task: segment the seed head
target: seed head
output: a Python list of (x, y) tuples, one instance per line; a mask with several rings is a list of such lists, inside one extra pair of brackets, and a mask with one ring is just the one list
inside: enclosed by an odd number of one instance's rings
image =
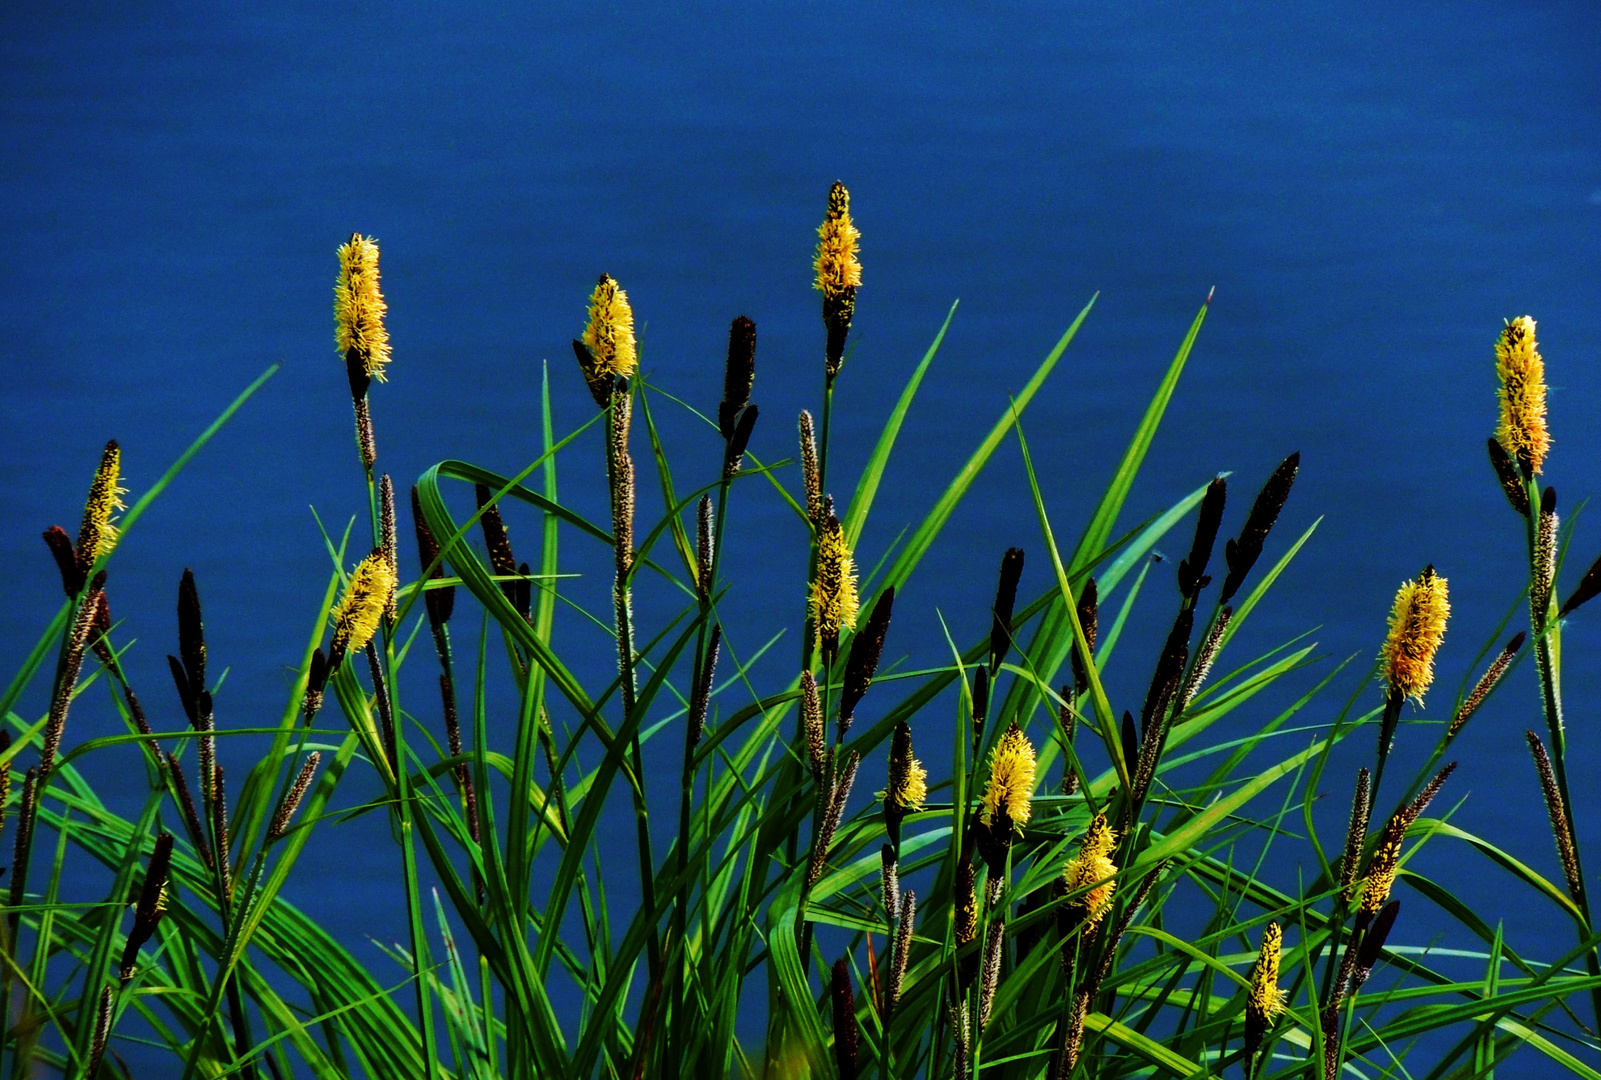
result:
[(1526, 315), (1507, 322), (1496, 343), (1496, 369), (1499, 380), (1500, 421), (1497, 431), (1497, 440), (1527, 473), (1539, 474), (1551, 443), (1546, 421), (1546, 392), (1543, 361), (1537, 349), (1535, 321)]
[(1537, 521), (1536, 538), (1530, 599), (1532, 625), (1537, 628), (1543, 627), (1549, 616), (1549, 607), (1555, 580), (1559, 518), (1556, 512), (1556, 488), (1548, 487), (1542, 492), (1541, 505)]
[(815, 679), (809, 670), (800, 675), (802, 721), (806, 740), (810, 767), (814, 780), (821, 786), (825, 777), (827, 761), (827, 751), (825, 725)]
[(637, 351), (634, 330), (634, 317), (626, 292), (608, 275), (602, 274), (590, 297), (588, 311), (588, 322), (580, 343), (586, 348), (579, 356), (584, 376), (598, 404), (604, 407), (609, 399), (613, 379), (631, 377), (637, 368)]
[(893, 1014), (900, 997), (908, 964), (916, 910), (916, 895), (910, 891), (903, 891), (898, 902), (898, 921), (894, 933), (885, 1009), (886, 1018)]
[(1026, 824), (1030, 817), (1032, 795), (1036, 779), (1036, 759), (1035, 750), (1016, 722), (1010, 724), (992, 750), (990, 761), (990, 779), (981, 803), (980, 820), (987, 826), (1009, 823), (1018, 826)]
[(118, 531), (112, 519), (114, 512), (127, 509), (119, 497), (127, 491), (120, 486), (120, 446), (112, 439), (105, 446), (88, 494), (76, 549), (77, 567), (85, 578), (97, 559), (112, 552), (118, 538)]
[(1218, 601), (1225, 604), (1235, 595), (1262, 552), (1266, 540), (1290, 493), (1298, 473), (1300, 454), (1297, 450), (1281, 462), (1259, 493), (1238, 538), (1226, 542), (1224, 554), (1228, 570)]
[(725, 373), (723, 398), (719, 406), (719, 429), (725, 441), (734, 435), (736, 416), (749, 402), (755, 376), (756, 327), (752, 320), (740, 315), (731, 322)]
[[(1077, 601), (1076, 610), (1092, 658), (1096, 644), (1098, 623), (1098, 592), (1095, 579), (1091, 578), (1086, 581)], [(1074, 674), (1074, 696), (1081, 696), (1089, 688), (1088, 669), (1075, 639), (1071, 649), (1071, 663)]]
[(1433, 659), (1443, 639), (1450, 610), (1446, 580), (1428, 566), (1416, 580), (1403, 583), (1396, 595), (1382, 656), (1386, 666), (1386, 678), (1392, 690), (1420, 702), (1433, 680)]
[(830, 666), (838, 648), (838, 640), (842, 629), (854, 629), (858, 613), (858, 599), (856, 573), (851, 552), (846, 544), (841, 524), (830, 511), (821, 523), (818, 533), (817, 575), (813, 589), (812, 606), (820, 644), (826, 661)]
[(799, 435), (803, 477), (806, 499), (808, 521), (815, 525), (823, 518), (823, 497), (821, 491), (818, 458), (813, 419), (808, 411), (802, 410), (799, 417)]
[[(443, 561), (439, 559), (440, 547), (427, 522), (421, 506), (419, 489), (415, 484), (411, 490), (411, 501), (421, 572), (429, 573), (431, 567), (430, 579), (446, 577)], [(425, 590), (424, 599), (431, 626), (440, 627), (447, 623), (453, 613), (454, 587)]]
[(833, 965), (831, 983), (836, 1063), (840, 1080), (856, 1080), (859, 1032), (847, 961), (841, 958)]
[(1505, 495), (1514, 512), (1523, 517), (1527, 517), (1530, 509), (1528, 493), (1516, 466), (1508, 454), (1495, 437), (1490, 437), (1487, 441), (1490, 462)]
[(1519, 632), (1509, 641), (1456, 711), (1448, 727), (1447, 738), (1455, 738), (1467, 721), (1478, 709), (1504, 676), (1515, 658), (1525, 639), (1525, 633)]
[(270, 843), (282, 837), (288, 830), (294, 816), (314, 780), (320, 761), (320, 752), (314, 750), (307, 758), (296, 780), (285, 796), (271, 821), (266, 839)]
[(363, 649), (376, 633), (396, 585), (395, 577), (381, 550), (375, 549), (352, 572), (344, 594), (331, 615), (334, 623), (333, 654), (339, 657)]
[(862, 630), (852, 640), (841, 692), (840, 716), (841, 738), (849, 724), (856, 708), (872, 683), (882, 652), (891, 619), (895, 592), (893, 586), (887, 586), (874, 605)]
[(384, 320), (387, 308), (379, 283), (379, 249), (375, 240), (357, 233), (339, 249), (340, 271), (335, 290), (336, 346), (346, 360), (355, 391), (358, 372), (367, 379), (386, 381), (385, 368), (391, 358), (391, 348)]
[(134, 924), (126, 940), (119, 970), (120, 979), (125, 982), (134, 975), (139, 949), (149, 940), (167, 910), (168, 898), (168, 880), (173, 839), (171, 833), (161, 833), (157, 840), (141, 888), (136, 906)]
[(1093, 819), (1081, 844), (1079, 853), (1066, 864), (1064, 880), (1069, 893), (1089, 888), (1075, 903), (1083, 914), (1086, 930), (1094, 929), (1110, 909), (1116, 883), (1113, 878), (1117, 870), (1110, 856), (1118, 838), (1104, 812)]
[(1351, 980), (1352, 989), (1359, 988), (1366, 982), (1379, 959), (1398, 915), (1400, 904), (1399, 900), (1391, 900), (1381, 911), (1362, 938)]
[(1341, 867), (1341, 903), (1348, 906), (1354, 897), (1361, 851), (1365, 843), (1371, 810), (1370, 772), (1364, 767), (1359, 770), (1348, 828), (1347, 840)]
[[(398, 543), (394, 487), (392, 479), (387, 473), (380, 479), (380, 528), (381, 550), (393, 578), (398, 584)], [(395, 593), (392, 589), (386, 613), (392, 618), (396, 615)]]
[(992, 674), (997, 672), (1011, 645), (1012, 619), (1017, 589), (1024, 562), (1024, 551), (1018, 548), (1008, 548), (1003, 557), (995, 602), (992, 610), (993, 616), (990, 649), (990, 667)]
[(87, 1068), (81, 1075), (92, 1077), (97, 1074), (105, 1054), (110, 1034), (114, 1012), (113, 989), (108, 985), (102, 989), (99, 1000)]

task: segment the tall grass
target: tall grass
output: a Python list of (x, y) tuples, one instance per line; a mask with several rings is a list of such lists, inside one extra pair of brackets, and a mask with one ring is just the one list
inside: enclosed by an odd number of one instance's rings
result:
[[(1559, 605), (1555, 579), (1567, 546), (1550, 488), (1541, 489), (1545, 398), (1531, 321), (1511, 323), (1502, 340), (1503, 420), (1491, 461), (1529, 540), (1529, 650), (1495, 626), (1454, 703), (1428, 693), (1449, 611), (1446, 581), (1429, 568), (1399, 593), (1380, 658), (1327, 696), (1348, 665), (1322, 669), (1304, 637), (1240, 657), (1234, 640), (1316, 528), (1281, 524), (1300, 462), (1294, 453), (1264, 481), (1217, 476), (1149, 520), (1126, 521), (1125, 505), (1209, 312), (1201, 306), (1119, 458), (1085, 463), (1112, 476), (1094, 505), (1064, 509), (1028, 455), (1026, 413), (1092, 311), (1091, 299), (985, 432), (950, 431), (976, 446), (915, 527), (884, 552), (859, 550), (898, 436), (951, 317), (906, 382), (859, 477), (829, 467), (833, 394), (850, 383), (849, 335), (861, 279), (846, 192), (834, 186), (816, 257), (824, 324), (818, 422), (803, 414), (795, 459), (761, 461), (753, 451), (756, 326), (734, 320), (722, 403), (703, 415), (640, 370), (627, 294), (603, 276), (575, 354), (597, 409), (578, 429), (557, 433), (548, 374), (541, 388), (542, 453), (513, 474), (447, 459), (417, 477), (408, 501), (382, 469), (381, 385), (389, 358), (376, 243), (356, 235), (341, 251), (338, 318), (367, 500), (342, 536), (327, 536), (330, 573), (267, 751), (248, 764), (213, 716), (199, 584), (181, 582), (174, 690), (189, 726), (154, 731), (121, 655), (126, 630), (109, 617), (115, 555), (148, 504), (269, 375), (264, 374), (119, 521), (119, 449), (106, 448), (76, 541), (62, 528), (46, 533), (67, 597), (5, 691), (6, 824), (15, 837), (1, 953), (7, 1017), (0, 1068), (11, 1075), (132, 1076), (120, 1052), (136, 1040), (171, 1054), (165, 1075), (188, 1077), (838, 1077), (1401, 1076), (1445, 1078), (1596, 1072), (1601, 970), (1576, 835), (1561, 705), (1561, 623), (1601, 589), (1601, 563)], [(944, 626), (949, 661), (921, 670), (879, 669), (897, 634), (894, 602), (997, 450), (1015, 440), (1032, 496), (1016, 523), (1037, 539), (1004, 555), (987, 625)], [(1537, 871), (1551, 853), (1511, 849), (1451, 824), (1450, 749), (1465, 724), (1528, 650), (1536, 655), (1546, 732), (1529, 734), (1564, 884)], [(408, 937), (393, 966), (372, 970), (282, 896), (305, 846), (355, 814), (385, 814), (399, 852)], [(792, 597), (801, 653), (786, 678), (758, 687), (766, 645), (738, 640), (725, 616), (741, 568), (723, 553), (749, 499), (781, 499), (810, 540), (806, 594)], [(1565, 955), (1535, 957), (1409, 863), (1423, 844), (1450, 848), (1463, 874), (1500, 873), (1577, 931)], [(554, 633), (573, 545), (597, 545), (613, 566), (610, 609), (580, 613), (615, 638), (611, 676), (586, 682), (597, 661)], [(1115, 701), (1101, 675), (1134, 619), (1169, 627), (1142, 700)], [(675, 476), (654, 413), (684, 409), (722, 451), (714, 475)], [(111, 812), (78, 768), (89, 754), (143, 761), (147, 796), (132, 818)], [(78, 700), (101, 681), (127, 730), (79, 740)], [(558, 466), (581, 484), (605, 476), (609, 519), (590, 521), (557, 494)], [(1437, 742), (1427, 757), (1391, 751), (1398, 719), (1416, 708)], [(533, 561), (518, 561), (503, 520), (520, 503), (542, 523)], [(1348, 738), (1376, 739), (1371, 769), (1336, 776), (1332, 752)], [(492, 683), (504, 670), (517, 705), (514, 724), (489, 724)], [(364, 805), (340, 797), (352, 769), (372, 772), (383, 794)], [(105, 896), (67, 896), (86, 864), (113, 876)], [(862, 761), (885, 760), (887, 789), (875, 797), (854, 780)], [(666, 513), (638, 523), (639, 483), (659, 486)], [(1351, 784), (1352, 811), (1333, 822), (1318, 797)], [(648, 777), (678, 776), (676, 806), (650, 799)], [(625, 859), (601, 835), (621, 815), (633, 824)], [(32, 685), (50, 687), (43, 717), (14, 711)], [(669, 617), (635, 626), (635, 594)], [(1162, 542), (1189, 547), (1176, 567), (1153, 556)]]

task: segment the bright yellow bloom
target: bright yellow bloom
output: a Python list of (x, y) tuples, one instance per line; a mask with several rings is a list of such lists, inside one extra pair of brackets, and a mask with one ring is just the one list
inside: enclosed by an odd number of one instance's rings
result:
[(1405, 835), (1409, 824), (1404, 811), (1390, 819), (1382, 833), (1369, 867), (1360, 912), (1369, 917), (1375, 916), (1383, 907), (1388, 899), (1396, 877)]
[(583, 344), (588, 348), (593, 366), (584, 373), (591, 382), (601, 376), (629, 378), (634, 374), (637, 364), (637, 350), (634, 329), (634, 317), (626, 292), (608, 275), (602, 274), (589, 300), (588, 322), (582, 338)]
[(1091, 823), (1081, 844), (1079, 853), (1066, 864), (1064, 878), (1069, 891), (1073, 892), (1093, 886), (1077, 900), (1077, 905), (1085, 914), (1086, 929), (1093, 929), (1110, 909), (1116, 882), (1112, 879), (1117, 870), (1110, 857), (1117, 840), (1116, 832), (1111, 827), (1105, 814), (1098, 814)]
[(349, 360), (353, 353), (367, 376), (385, 381), (384, 369), (391, 359), (391, 348), (384, 320), (387, 308), (379, 286), (379, 248), (374, 238), (353, 234), (349, 242), (339, 248), (340, 271), (335, 290), (336, 342), (339, 352)]
[(861, 267), (858, 257), (860, 233), (851, 220), (849, 212), (849, 195), (842, 183), (836, 181), (830, 191), (826, 216), (818, 230), (819, 242), (814, 263), (816, 274), (815, 288), (823, 292), (826, 298), (836, 301), (861, 284)]
[(1521, 315), (1508, 323), (1498, 338), (1496, 349), (1500, 412), (1497, 439), (1508, 454), (1535, 473), (1539, 474), (1550, 445), (1546, 416), (1546, 392), (1543, 361), (1537, 349), (1534, 319)]
[(118, 538), (118, 531), (112, 519), (113, 512), (127, 509), (119, 497), (127, 491), (120, 486), (120, 447), (114, 439), (106, 444), (88, 494), (76, 549), (79, 566), (85, 573), (100, 556), (110, 553)]
[(1428, 566), (1417, 580), (1403, 583), (1395, 597), (1387, 639), (1381, 654), (1386, 666), (1386, 679), (1393, 690), (1420, 702), (1433, 679), (1433, 661), (1445, 633), (1450, 610), (1446, 580)]
[(382, 552), (376, 549), (352, 571), (344, 594), (332, 615), (335, 626), (332, 655), (339, 656), (363, 649), (375, 634), (397, 584), (395, 576)]
[(904, 722), (897, 726), (892, 744), (886, 793), (887, 800), (903, 813), (913, 812), (921, 809), (927, 795), (927, 771), (913, 755), (909, 729)]
[(1032, 795), (1036, 779), (1036, 752), (1016, 722), (1011, 723), (993, 748), (990, 760), (990, 778), (981, 803), (980, 818), (985, 825), (994, 825), (998, 819), (1020, 826), (1027, 823), (1030, 817)]
[(859, 609), (856, 573), (851, 552), (846, 544), (841, 523), (830, 513), (821, 524), (818, 535), (817, 573), (813, 589), (812, 608), (820, 641), (836, 647), (842, 629), (854, 629)]
[(1269, 923), (1264, 931), (1258, 956), (1250, 976), (1250, 987), (1246, 1009), (1265, 1025), (1271, 1022), (1285, 1007), (1285, 994), (1278, 984), (1282, 943), (1282, 929), (1275, 923)]

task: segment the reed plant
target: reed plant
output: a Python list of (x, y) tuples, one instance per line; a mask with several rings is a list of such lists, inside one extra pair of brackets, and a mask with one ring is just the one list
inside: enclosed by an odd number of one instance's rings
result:
[[(1488, 1077), (1519, 1053), (1521, 1074), (1600, 1076), (1601, 972), (1574, 821), (1561, 693), (1561, 623), (1601, 590), (1601, 562), (1559, 604), (1556, 581), (1568, 540), (1541, 476), (1548, 450), (1542, 368), (1531, 319), (1509, 322), (1497, 347), (1502, 414), (1490, 459), (1528, 538), (1527, 635), (1495, 627), (1449, 712), (1403, 718), (1426, 707), (1450, 613), (1447, 579), (1431, 565), (1401, 587), (1373, 664), (1341, 700), (1328, 693), (1351, 663), (1325, 664), (1305, 635), (1243, 658), (1232, 645), (1321, 520), (1285, 536), (1300, 454), (1289, 454), (1237, 514), (1219, 473), (1152, 518), (1129, 522), (1124, 508), (1210, 309), (1202, 304), (1119, 458), (1084, 462), (1112, 476), (1092, 506), (1063, 508), (1031, 459), (1023, 418), (1092, 311), (1086, 303), (915, 526), (884, 551), (861, 548), (900, 430), (951, 323), (949, 314), (894, 404), (859, 476), (829, 470), (834, 392), (848, 385), (862, 264), (847, 188), (832, 186), (813, 262), (823, 321), (818, 418), (802, 411), (794, 456), (768, 458), (756, 434), (757, 325), (735, 317), (716, 412), (679, 400), (642, 365), (632, 302), (618, 280), (601, 275), (573, 349), (595, 413), (558, 437), (550, 373), (541, 382), (541, 454), (516, 468), (441, 461), (409, 485), (410, 530), (379, 451), (380, 385), (406, 368), (390, 349), (376, 240), (356, 234), (337, 252), (336, 347), (350, 384), (362, 501), (349, 529), (326, 537), (330, 564), (279, 720), (252, 762), (217, 707), (198, 580), (179, 580), (172, 693), (136, 692), (126, 629), (111, 616), (115, 554), (150, 503), (269, 375), (254, 382), (159, 481), (125, 511), (117, 443), (105, 445), (76, 540), (58, 526), (44, 533), (67, 597), (5, 691), (0, 806), (14, 839), (0, 944), (1, 1073), (142, 1076), (123, 1051), (167, 1054), (164, 1076), (348, 1078), (937, 1077)], [(1000, 447), (1016, 442), (1029, 488), (985, 626), (942, 625), (948, 656), (912, 670), (896, 646), (896, 599)], [(1564, 884), (1536, 871), (1541, 855), (1466, 832), (1444, 811), (1456, 737), (1527, 651), (1535, 653), (1545, 733), (1528, 733)], [(383, 815), (398, 848), (407, 938), (373, 968), (283, 897), (305, 847), (361, 815)], [(809, 544), (791, 601), (801, 640), (793, 661), (731, 630), (739, 570), (724, 546), (753, 499), (778, 499)], [(1424, 844), (1520, 885), (1578, 931), (1568, 952), (1538, 957), (1409, 863)], [(1167, 628), (1139, 696), (1115, 702), (1105, 674), (1133, 620)], [(676, 475), (653, 411), (683, 409), (721, 462), (709, 476)], [(567, 583), (573, 543), (605, 552), (609, 609), (587, 612)], [(139, 813), (113, 813), (78, 768), (89, 754), (116, 758)], [(557, 494), (557, 472), (606, 487), (608, 519), (591, 521)], [(605, 629), (608, 675), (594, 681), (593, 637), (557, 634), (558, 604)], [(1318, 800), (1356, 754), (1352, 809), (1332, 823)], [(537, 551), (518, 558), (508, 520), (534, 518)], [(604, 850), (603, 826), (632, 821), (629, 857)], [(366, 802), (346, 795), (352, 769), (372, 774), (382, 792)], [(81, 865), (110, 872), (110, 891), (80, 898)], [(70, 723), (99, 681), (114, 712)], [(662, 505), (644, 521), (635, 447)], [(651, 797), (649, 779), (677, 771), (676, 806)], [(30, 686), (48, 690), (42, 717), (16, 711)], [(490, 715), (502, 677), (516, 706), (510, 721)], [(636, 594), (668, 616), (636, 626)], [(1416, 753), (1412, 730), (1436, 735), (1430, 754)], [(1175, 566), (1156, 547), (1189, 544)], [(883, 763), (882, 792), (860, 782)]]

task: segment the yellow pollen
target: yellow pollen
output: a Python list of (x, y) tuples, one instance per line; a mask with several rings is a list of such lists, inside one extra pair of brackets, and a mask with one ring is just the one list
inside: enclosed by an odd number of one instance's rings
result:
[(1543, 460), (1549, 450), (1550, 442), (1546, 416), (1546, 390), (1543, 361), (1537, 347), (1534, 319), (1521, 315), (1507, 324), (1496, 342), (1496, 369), (1500, 384), (1498, 395), (1500, 411), (1497, 439), (1508, 454), (1537, 474), (1542, 471)]
[(335, 627), (333, 646), (335, 655), (362, 650), (375, 634), (397, 584), (395, 576), (381, 551), (375, 551), (363, 560), (352, 572), (344, 594), (332, 614)]
[(997, 742), (991, 754), (989, 783), (982, 800), (980, 815), (984, 825), (992, 825), (999, 818), (1018, 826), (1028, 823), (1031, 812), (1031, 801), (1036, 779), (1036, 755), (1033, 747), (1016, 723), (1011, 723)]
[(588, 322), (581, 340), (590, 352), (592, 367), (584, 373), (591, 382), (601, 376), (629, 378), (634, 374), (637, 364), (637, 351), (634, 330), (634, 316), (626, 293), (610, 276), (602, 274), (589, 300)]
[(1117, 869), (1109, 857), (1118, 839), (1104, 814), (1098, 814), (1091, 823), (1081, 844), (1079, 853), (1066, 864), (1064, 879), (1070, 893), (1089, 888), (1077, 901), (1077, 906), (1084, 912), (1087, 929), (1093, 929), (1110, 909), (1116, 883), (1113, 879)]
[(99, 558), (110, 553), (115, 546), (119, 533), (113, 521), (113, 513), (127, 508), (119, 497), (127, 491), (120, 486), (120, 446), (113, 440), (107, 443), (96, 471), (88, 494), (76, 549), (80, 566), (86, 571)]
[(1403, 583), (1397, 593), (1390, 618), (1388, 636), (1381, 654), (1386, 666), (1386, 678), (1392, 689), (1420, 703), (1433, 678), (1433, 661), (1445, 633), (1450, 610), (1446, 580), (1427, 567), (1417, 580)]
[(831, 514), (823, 522), (818, 534), (818, 568), (812, 596), (812, 608), (820, 641), (837, 640), (842, 629), (855, 629), (859, 606), (856, 573), (851, 553), (845, 542), (841, 523)]
[(1269, 1022), (1285, 1008), (1284, 993), (1278, 984), (1282, 943), (1282, 931), (1277, 923), (1270, 923), (1264, 932), (1258, 956), (1251, 973), (1247, 1008), (1265, 1022)]
[(838, 300), (850, 289), (854, 289), (861, 284), (861, 267), (858, 257), (860, 233), (851, 220), (849, 212), (849, 195), (842, 183), (836, 181), (831, 188), (826, 216), (818, 230), (819, 240), (814, 265), (816, 276), (815, 287), (831, 300)]
[(1393, 818), (1383, 833), (1370, 865), (1360, 911), (1371, 918), (1380, 911), (1388, 899), (1396, 878), (1406, 827), (1403, 823)]
[(903, 749), (897, 746), (891, 760), (888, 787), (889, 798), (902, 812), (911, 812), (921, 809), (927, 795), (926, 770), (913, 755), (909, 737)]
[(391, 348), (384, 320), (387, 308), (379, 286), (379, 248), (374, 238), (354, 234), (349, 242), (339, 248), (340, 272), (335, 288), (336, 344), (340, 354), (349, 358), (353, 351), (367, 376), (386, 382), (384, 370), (391, 358)]

